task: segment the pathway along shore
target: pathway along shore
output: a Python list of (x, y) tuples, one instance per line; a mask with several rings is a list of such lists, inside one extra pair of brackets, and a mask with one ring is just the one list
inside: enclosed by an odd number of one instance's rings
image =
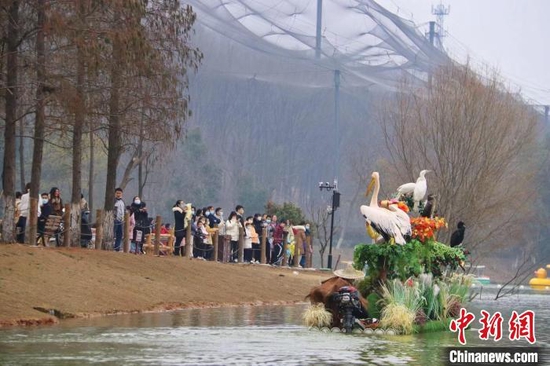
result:
[(318, 285), (320, 280), (330, 277), (331, 273), (277, 268), (266, 266), (238, 264), (225, 264), (173, 257), (158, 257), (146, 255), (137, 255), (76, 248), (36, 248), (18, 244), (0, 245), (0, 327), (53, 324), (64, 318), (94, 316), (122, 313), (172, 310), (195, 307), (208, 307), (234, 305), (284, 304), (302, 302), (312, 286)]

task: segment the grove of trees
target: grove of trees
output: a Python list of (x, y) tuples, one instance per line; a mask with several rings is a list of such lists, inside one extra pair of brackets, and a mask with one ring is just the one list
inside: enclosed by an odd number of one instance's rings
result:
[[(37, 0), (33, 1), (1, 0), (0, 5), (0, 29), (2, 33), (0, 50), (1, 98), (0, 116), (4, 123), (2, 187), (3, 209), (2, 239), (6, 242), (14, 241), (14, 204), (16, 188), (16, 140), (32, 139), (33, 146), (31, 178), (25, 177), (25, 159), (21, 142), (19, 156), (20, 182), (31, 181), (31, 198), (39, 196), (45, 145), (53, 146), (72, 158), (69, 174), (59, 180), (71, 179), (72, 223), (79, 222), (79, 203), (82, 190), (82, 169), (87, 168), (92, 178), (97, 174), (94, 157), (99, 151), (106, 154), (105, 199), (103, 205), (106, 210), (112, 209), (113, 192), (117, 185), (125, 186), (133, 169), (139, 169), (139, 187), (145, 186), (144, 164), (163, 157), (182, 135), (184, 123), (190, 117), (188, 83), (189, 73), (197, 69), (203, 56), (200, 50), (190, 42), (196, 16), (191, 7), (177, 0)], [(123, 153), (129, 156), (123, 177), (116, 177)], [(88, 193), (93, 205), (94, 179), (88, 179)], [(72, 224), (72, 243), (79, 239), (78, 225)], [(83, 167), (83, 153), (88, 155), (89, 167)], [(30, 237), (34, 239), (36, 227), (31, 226)], [(36, 222), (31, 215), (29, 222)]]

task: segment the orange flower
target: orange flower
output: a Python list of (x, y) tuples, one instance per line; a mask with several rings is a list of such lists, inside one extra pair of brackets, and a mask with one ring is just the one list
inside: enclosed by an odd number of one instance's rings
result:
[(443, 227), (446, 227), (447, 225), (444, 218), (435, 217), (434, 219), (422, 217), (417, 217), (415, 218), (411, 218), (412, 232), (412, 237), (417, 239), (424, 243), (426, 239), (430, 239), (434, 237), (436, 231)]
[(408, 206), (405, 202), (399, 201), (397, 204), (398, 208), (407, 213), (409, 212), (409, 208)]

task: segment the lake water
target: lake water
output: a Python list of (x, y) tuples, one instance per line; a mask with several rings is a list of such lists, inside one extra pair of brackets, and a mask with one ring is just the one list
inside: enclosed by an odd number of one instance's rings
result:
[[(379, 334), (346, 334), (308, 330), (302, 323), (302, 314), (307, 305), (238, 307), (210, 309), (195, 309), (166, 313), (124, 315), (85, 319), (64, 320), (59, 325), (44, 327), (0, 330), (0, 365), (86, 365), (91, 364), (114, 365), (243, 365), (247, 364), (324, 365), (356, 364), (379, 365), (442, 365), (442, 347), (459, 345), (456, 333), (440, 332), (402, 336)], [(476, 315), (476, 320), (466, 335), (468, 346), (529, 346), (526, 340), (508, 341), (507, 323), (512, 311), (535, 310), (537, 346), (546, 350), (550, 349), (550, 290), (540, 294), (526, 289), (515, 295), (494, 301), (495, 287), (485, 287), (481, 297), (468, 304), (468, 310)], [(498, 342), (478, 340), (480, 309), (492, 312), (500, 311), (504, 317), (503, 340)]]

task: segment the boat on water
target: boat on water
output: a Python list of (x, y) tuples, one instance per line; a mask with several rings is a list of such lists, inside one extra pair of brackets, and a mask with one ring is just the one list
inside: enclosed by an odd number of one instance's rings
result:
[[(539, 268), (538, 270), (534, 272), (535, 275), (536, 276), (529, 281), (529, 285), (534, 289), (541, 290), (546, 290), (550, 289), (550, 279), (547, 274), (547, 270), (543, 268)], [(550, 264), (549, 264), (545, 267), (550, 270)]]
[(473, 278), (475, 284), (484, 285), (489, 285), (491, 282), (490, 277), (484, 275), (485, 266), (483, 265), (478, 265), (474, 266), (470, 265), (469, 268), (468, 272), (472, 274), (474, 276), (474, 280)]

